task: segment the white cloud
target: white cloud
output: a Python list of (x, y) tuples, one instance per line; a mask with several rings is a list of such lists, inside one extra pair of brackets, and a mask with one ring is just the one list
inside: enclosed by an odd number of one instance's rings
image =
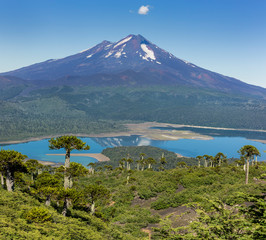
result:
[(145, 6), (144, 5), (140, 7), (138, 11), (139, 14), (142, 15), (147, 15), (150, 9), (149, 10), (150, 6), (149, 5)]

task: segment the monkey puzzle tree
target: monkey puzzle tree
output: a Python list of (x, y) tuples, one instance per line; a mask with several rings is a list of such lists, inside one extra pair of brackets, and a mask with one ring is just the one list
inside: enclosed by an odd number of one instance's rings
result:
[(68, 167), (65, 171), (64, 166), (61, 166), (56, 169), (57, 174), (58, 173), (63, 173), (68, 175), (70, 180), (69, 183), (69, 187), (62, 190), (60, 192), (61, 199), (65, 196), (63, 208), (62, 215), (66, 216), (67, 211), (69, 207), (72, 203), (71, 201), (73, 200), (76, 193), (75, 189), (72, 189), (73, 185), (73, 180), (78, 180), (78, 177), (85, 176), (88, 174), (88, 169), (85, 168), (82, 164), (74, 162), (71, 162), (69, 168)]
[(167, 162), (165, 157), (163, 152), (162, 155), (160, 159), (160, 165), (161, 163), (160, 169), (163, 170), (164, 170), (164, 166)]
[(152, 169), (152, 165), (155, 164), (156, 164), (156, 160), (151, 157), (150, 157), (146, 159), (146, 163), (148, 164), (148, 169)]
[(90, 211), (91, 215), (94, 215), (95, 211), (95, 205), (97, 201), (101, 201), (104, 202), (108, 201), (110, 197), (110, 193), (108, 189), (101, 185), (88, 185), (84, 190), (84, 194), (85, 198), (89, 201), (90, 205)]
[(139, 163), (142, 167), (141, 170), (143, 171), (145, 167), (146, 163), (144, 162), (146, 162), (144, 158), (146, 155), (145, 153), (140, 153), (140, 156)]
[(246, 171), (245, 178), (245, 184), (248, 184), (249, 170), (249, 161), (255, 156), (260, 156), (260, 154), (259, 150), (255, 147), (251, 145), (246, 145), (244, 146), (237, 152), (242, 155), (240, 156), (242, 157), (246, 160), (246, 164), (245, 173)]
[(178, 161), (177, 166), (180, 168), (187, 168), (187, 164), (183, 161), (179, 162)]
[(201, 165), (201, 160), (205, 159), (204, 158), (203, 156), (197, 156), (196, 158), (198, 161), (198, 165), (199, 169)]
[(33, 181), (36, 176), (37, 174), (38, 176), (38, 171), (43, 165), (38, 162), (38, 161), (34, 159), (31, 159), (27, 160), (25, 164), (28, 170), (28, 171), (31, 175), (31, 180)]
[(204, 162), (204, 167), (208, 167), (208, 162), (212, 156), (205, 154), (204, 156), (203, 154)]
[(3, 188), (5, 187), (4, 174), (0, 169), (0, 172), (1, 184)]
[(119, 166), (123, 169), (125, 169), (126, 158), (121, 158), (123, 159), (119, 160)]
[(71, 182), (71, 178), (70, 174), (68, 174), (67, 170), (70, 166), (70, 154), (72, 150), (89, 150), (90, 148), (89, 146), (80, 139), (79, 139), (75, 136), (60, 136), (62, 137), (52, 138), (49, 141), (49, 149), (53, 150), (57, 150), (63, 148), (64, 148), (66, 152), (65, 157), (65, 163), (64, 182), (64, 188), (66, 189), (70, 187)]
[(77, 180), (79, 178), (77, 177), (86, 176), (88, 173), (88, 169), (83, 166), (82, 164), (74, 162), (71, 162), (69, 168), (68, 167), (65, 171), (64, 166), (61, 166), (56, 169), (57, 174), (58, 173), (64, 173), (66, 172), (70, 179), (69, 188), (72, 188), (73, 186), (73, 180)]
[(91, 174), (94, 174), (95, 170), (96, 164), (92, 162), (91, 162), (86, 166), (90, 167), (90, 170)]
[(14, 190), (14, 176), (15, 172), (27, 172), (27, 169), (23, 161), (27, 156), (25, 155), (23, 155), (19, 152), (12, 150), (5, 150), (1, 149), (0, 152), (0, 171), (4, 174), (6, 178), (6, 182), (7, 190), (11, 192), (12, 191)]
[(221, 166), (222, 163), (226, 161), (226, 156), (222, 153), (220, 152), (216, 154), (214, 158), (215, 164), (217, 165), (218, 163), (218, 166)]
[[(61, 185), (61, 181), (59, 176), (57, 175), (53, 175), (47, 172), (41, 173), (43, 174), (38, 175), (37, 179), (36, 179), (34, 187), (35, 187), (36, 191), (40, 196), (45, 198), (45, 204), (48, 206), (50, 206), (52, 196), (58, 195)], [(34, 189), (32, 192), (35, 193)]]
[(130, 158), (128, 158), (126, 159), (127, 167), (128, 172), (131, 168), (130, 166), (132, 162), (133, 164), (134, 160)]

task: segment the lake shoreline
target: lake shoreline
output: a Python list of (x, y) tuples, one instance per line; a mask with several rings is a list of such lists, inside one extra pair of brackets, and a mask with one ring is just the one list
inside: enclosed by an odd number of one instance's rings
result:
[[(233, 131), (240, 131), (261, 132), (266, 133), (266, 130), (246, 129), (225, 128), (217, 127), (198, 126), (178, 124), (165, 123), (151, 122), (143, 122), (145, 123), (129, 124), (124, 124), (128, 131), (114, 132), (103, 133), (93, 134), (85, 134), (79, 133), (75, 134), (71, 133), (65, 134), (60, 134), (44, 136), (29, 138), (21, 140), (4, 141), (0, 142), (0, 143), (5, 145), (14, 144), (25, 143), (33, 141), (38, 141), (46, 139), (55, 138), (64, 135), (74, 135), (80, 137), (86, 137), (90, 138), (97, 137), (111, 137), (128, 136), (137, 135), (148, 138), (152, 140), (172, 140), (187, 139), (208, 140), (212, 140), (213, 138), (212, 136), (199, 134), (191, 131), (176, 130), (168, 131), (169, 130), (150, 129), (153, 127), (168, 127), (179, 128), (186, 127), (206, 129), (224, 130)], [(251, 139), (249, 140), (260, 142), (265, 144), (266, 140), (255, 140)]]

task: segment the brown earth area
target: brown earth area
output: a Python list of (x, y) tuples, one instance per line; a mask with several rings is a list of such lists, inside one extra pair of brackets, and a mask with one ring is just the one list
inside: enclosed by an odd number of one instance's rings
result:
[[(168, 218), (170, 219), (172, 223), (172, 227), (174, 228), (186, 226), (192, 222), (197, 216), (197, 214), (195, 210), (186, 206), (181, 205), (175, 208), (171, 207), (166, 209), (157, 210), (151, 209), (151, 203), (157, 200), (158, 196), (146, 200), (144, 199), (140, 199), (137, 195), (132, 202), (133, 207), (134, 206), (139, 206), (143, 208), (147, 208), (150, 209), (151, 213), (154, 215), (158, 215), (162, 218)], [(149, 239), (151, 239), (153, 228), (155, 228), (159, 227), (159, 224), (150, 224), (146, 227), (141, 230), (149, 234)], [(179, 185), (177, 190), (176, 193), (180, 192), (185, 188), (181, 185)]]

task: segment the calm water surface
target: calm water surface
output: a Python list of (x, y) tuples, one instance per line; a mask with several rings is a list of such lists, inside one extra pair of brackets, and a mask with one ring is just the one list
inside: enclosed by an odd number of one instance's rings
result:
[[(200, 140), (186, 139), (166, 141), (152, 140), (138, 136), (120, 136), (122, 137), (88, 138), (80, 138), (90, 146), (90, 151), (79, 151), (75, 150), (71, 153), (101, 153), (102, 150), (108, 147), (123, 146), (146, 146), (148, 145), (172, 151), (188, 157), (195, 157), (198, 155), (202, 155), (206, 154), (210, 155), (214, 155), (218, 152), (222, 152), (228, 156), (226, 157), (239, 157), (238, 150), (245, 145), (254, 145), (261, 153), (261, 157), (257, 158), (260, 160), (266, 160), (266, 153), (263, 152), (266, 150), (266, 144), (249, 140), (244, 137), (215, 136), (213, 140)], [(64, 153), (64, 149), (56, 150), (49, 150), (48, 145), (48, 138), (43, 140), (9, 145), (2, 145), (2, 149), (10, 149), (18, 151), (28, 156), (29, 158), (47, 161), (58, 162), (64, 162), (64, 156), (49, 156), (45, 154), (51, 154)], [(96, 159), (88, 157), (79, 157), (71, 156), (71, 161), (77, 162), (86, 165), (90, 162), (96, 162)], [(259, 132), (259, 139), (266, 139), (266, 133), (263, 137)]]

